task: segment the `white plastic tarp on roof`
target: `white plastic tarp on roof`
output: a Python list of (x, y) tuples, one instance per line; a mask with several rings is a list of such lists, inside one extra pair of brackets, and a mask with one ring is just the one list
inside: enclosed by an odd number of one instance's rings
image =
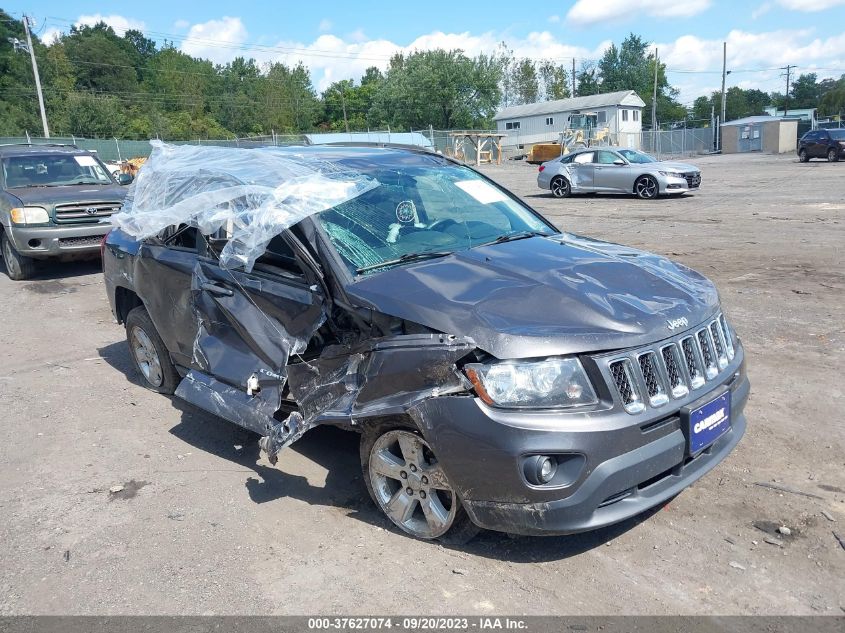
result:
[(378, 186), (378, 182), (344, 166), (304, 153), (274, 148), (246, 149), (187, 145), (175, 146), (152, 140), (153, 152), (140, 171), (127, 196), (123, 211), (109, 218), (114, 226), (139, 239), (152, 237), (169, 226), (183, 224), (196, 227), (205, 235), (211, 235), (225, 227), (230, 239), (220, 253), (220, 264), (229, 268), (243, 267), (248, 272), (274, 236), (305, 218), (352, 199)]

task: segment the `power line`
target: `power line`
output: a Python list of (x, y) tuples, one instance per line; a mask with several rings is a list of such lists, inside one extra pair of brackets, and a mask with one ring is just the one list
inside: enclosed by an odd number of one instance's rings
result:
[(784, 116), (786, 116), (788, 112), (789, 95), (790, 85), (790, 77), (791, 69), (796, 68), (796, 65), (788, 65), (780, 69), (785, 70), (786, 84), (786, 90), (784, 98)]

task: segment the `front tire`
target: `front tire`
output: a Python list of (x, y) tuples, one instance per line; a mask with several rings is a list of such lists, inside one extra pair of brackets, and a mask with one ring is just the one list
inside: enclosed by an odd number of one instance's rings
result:
[(803, 163), (805, 163), (809, 161), (809, 156), (806, 150), (807, 149), (801, 149), (799, 152), (799, 161)]
[(839, 151), (834, 148), (830, 148), (827, 153), (827, 158), (828, 162), (839, 162)]
[(382, 511), (396, 526), (409, 535), (426, 540), (436, 539), (452, 544), (464, 544), (480, 531), (471, 521), (429, 445), (417, 430), (398, 425), (388, 425), (366, 429), (361, 438), (360, 453), (364, 479), (369, 494)]
[(0, 248), (4, 262), (7, 274), (9, 278), (16, 281), (30, 279), (35, 273), (35, 261), (31, 258), (19, 254), (4, 231), (0, 233)]
[(636, 182), (634, 188), (635, 194), (641, 199), (650, 200), (656, 198), (659, 192), (658, 184), (655, 178), (651, 176), (646, 175), (639, 178)]
[(569, 181), (565, 178), (561, 176), (556, 176), (551, 182), (550, 186), (552, 194), (557, 198), (565, 198), (571, 196), (571, 187)]
[(169, 354), (148, 313), (144, 306), (138, 306), (130, 311), (125, 320), (127, 339), (130, 349), (130, 353), (136, 368), (142, 377), (144, 386), (153, 391), (171, 396), (175, 391), (179, 381), (179, 376), (170, 358)]

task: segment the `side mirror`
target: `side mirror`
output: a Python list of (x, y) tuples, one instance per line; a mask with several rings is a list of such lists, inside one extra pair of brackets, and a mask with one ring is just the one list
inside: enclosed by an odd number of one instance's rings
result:
[(613, 161), (613, 164), (619, 166), (623, 166), (626, 164), (624, 160), (620, 159), (617, 159)]
[(120, 173), (118, 177), (118, 183), (121, 185), (127, 185), (133, 182), (134, 179), (132, 175), (128, 173)]

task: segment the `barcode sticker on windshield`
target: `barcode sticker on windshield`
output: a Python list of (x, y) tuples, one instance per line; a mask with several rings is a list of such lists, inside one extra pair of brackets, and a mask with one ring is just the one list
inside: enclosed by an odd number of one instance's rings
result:
[(496, 188), (481, 180), (468, 180), (464, 181), (458, 181), (454, 184), (482, 204), (488, 204), (507, 200), (506, 196)]
[(74, 160), (81, 166), (86, 167), (90, 167), (97, 166), (96, 160), (90, 156), (74, 156)]

